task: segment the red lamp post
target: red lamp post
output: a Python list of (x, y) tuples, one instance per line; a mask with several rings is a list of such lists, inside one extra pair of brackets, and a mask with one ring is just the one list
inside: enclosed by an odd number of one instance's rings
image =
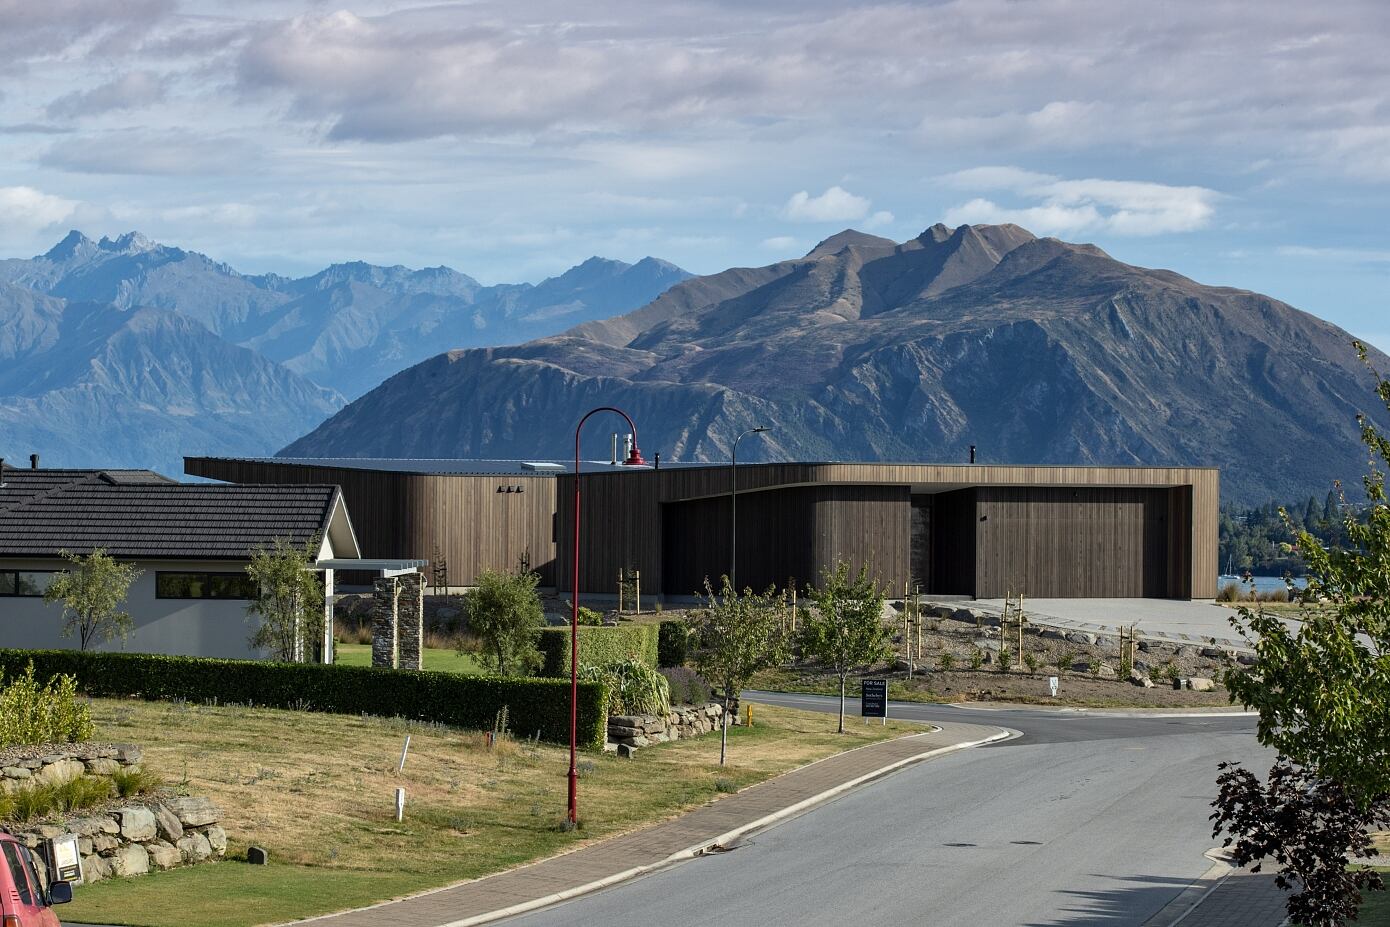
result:
[(646, 464), (640, 453), (637, 443), (637, 430), (630, 417), (623, 411), (613, 407), (598, 407), (583, 415), (576, 427), (575, 439), (574, 494), (574, 533), (572, 591), (572, 622), (570, 752), (570, 762), (568, 774), (568, 820), (572, 823), (577, 823), (577, 695), (579, 590), (578, 586), (580, 559), (580, 434), (582, 427), (589, 417), (599, 412), (613, 412), (623, 417), (631, 430), (633, 443), (630, 453), (624, 462), (624, 466), (642, 466)]

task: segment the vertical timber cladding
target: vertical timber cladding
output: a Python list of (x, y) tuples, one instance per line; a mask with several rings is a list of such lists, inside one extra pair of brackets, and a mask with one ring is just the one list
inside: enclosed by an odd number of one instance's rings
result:
[[(1175, 585), (1170, 580), (1172, 490), (1113, 487), (981, 487), (975, 490), (978, 515), (977, 533), (976, 596), (990, 598), (1022, 592), (1032, 597), (1153, 598), (1169, 597)], [(1184, 518), (1179, 531), (1190, 530)]]
[[(737, 581), (740, 587), (761, 591), (770, 586), (785, 588), (790, 582), (803, 587), (815, 570), (814, 517), (818, 490), (812, 486), (739, 493), (737, 508), (738, 545)], [(730, 499), (726, 494), (702, 499), (666, 503), (661, 506), (662, 536), (661, 593), (682, 596), (703, 594), (706, 578), (717, 592), (730, 566)]]

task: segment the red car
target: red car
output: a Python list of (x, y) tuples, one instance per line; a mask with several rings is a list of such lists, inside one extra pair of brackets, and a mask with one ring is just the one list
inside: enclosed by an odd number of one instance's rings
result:
[(72, 901), (72, 888), (69, 882), (57, 881), (45, 887), (40, 883), (29, 849), (6, 832), (0, 831), (0, 927), (62, 927), (51, 906)]

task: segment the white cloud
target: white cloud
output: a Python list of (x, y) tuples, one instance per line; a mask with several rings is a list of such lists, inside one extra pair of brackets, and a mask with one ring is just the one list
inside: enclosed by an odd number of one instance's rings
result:
[(134, 71), (85, 91), (77, 91), (60, 96), (48, 105), (47, 114), (53, 117), (71, 117), (97, 114), (146, 106), (164, 100), (166, 93), (166, 78), (151, 71)]
[(1283, 246), (1277, 249), (1279, 254), (1294, 257), (1361, 263), (1390, 263), (1390, 250), (1329, 247)]
[(58, 225), (72, 217), (80, 204), (76, 201), (48, 194), (27, 186), (0, 187), (0, 222), (33, 230), (39, 230)]
[(855, 195), (836, 185), (829, 188), (818, 196), (812, 196), (805, 190), (792, 194), (782, 211), (785, 218), (796, 221), (828, 222), (855, 221), (865, 218), (869, 213), (871, 203), (869, 199)]
[(886, 210), (881, 210), (875, 212), (866, 219), (863, 224), (865, 228), (877, 228), (892, 224), (895, 220), (894, 214)]
[(785, 252), (797, 248), (798, 244), (798, 240), (791, 236), (775, 236), (764, 239), (761, 243), (763, 248), (781, 252)]
[(977, 197), (948, 210), (944, 219), (948, 225), (1012, 222), (1043, 234), (1066, 235), (1097, 231), (1129, 236), (1142, 236), (1193, 231), (1209, 225), (1215, 214), (1215, 204), (1222, 196), (1215, 191), (1200, 186), (1174, 186), (1144, 181), (1120, 181), (1095, 178), (1070, 180), (1008, 166), (989, 166), (957, 172), (941, 179), (953, 188), (1006, 191), (1033, 205), (1002, 205), (991, 199)]

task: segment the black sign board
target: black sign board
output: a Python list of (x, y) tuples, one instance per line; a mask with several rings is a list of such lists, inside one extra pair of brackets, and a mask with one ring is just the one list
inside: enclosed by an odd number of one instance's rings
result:
[(861, 683), (861, 717), (869, 717), (886, 718), (887, 688), (887, 679), (864, 679)]

